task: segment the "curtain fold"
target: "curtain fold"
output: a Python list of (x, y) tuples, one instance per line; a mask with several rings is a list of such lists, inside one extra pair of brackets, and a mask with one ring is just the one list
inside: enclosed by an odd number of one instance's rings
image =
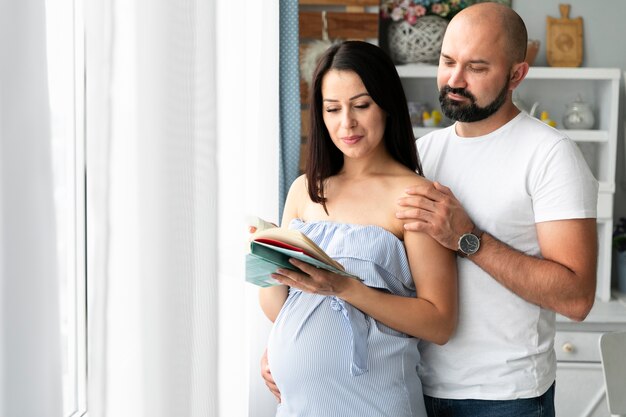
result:
[(109, 182), (109, 170), (111, 147), (111, 85), (112, 69), (111, 60), (113, 40), (112, 35), (112, 3), (98, 0), (85, 0), (85, 64), (87, 73), (85, 102), (86, 112), (85, 132), (86, 140), (86, 197), (87, 261), (88, 292), (87, 297), (89, 382), (88, 387), (88, 408), (90, 417), (103, 417), (107, 415), (108, 381), (107, 377), (108, 351), (106, 343), (108, 339), (107, 310), (109, 299), (109, 272), (108, 255), (110, 246), (109, 235), (110, 212), (108, 203), (110, 191)]
[(217, 0), (216, 38), (217, 42), (217, 60), (218, 189), (219, 243), (218, 248), (219, 270), (219, 390), (220, 405), (219, 416), (237, 416), (262, 417), (275, 415), (276, 403), (260, 377), (259, 363), (271, 324), (259, 309), (258, 288), (244, 281), (245, 254), (248, 249), (247, 215), (258, 216), (272, 222), (278, 222), (279, 180), (279, 0), (245, 0), (234, 6), (231, 0)]
[(97, 32), (88, 34), (87, 74), (95, 77), (93, 90), (88, 90), (87, 104), (88, 192), (90, 279), (96, 289), (90, 295), (92, 333), (90, 343), (90, 358), (94, 366), (89, 402), (90, 415), (101, 417), (217, 416), (217, 362), (217, 178), (215, 110), (215, 44), (213, 32), (215, 11), (213, 3), (199, 0), (142, 0), (107, 2), (93, 0), (89, 5), (87, 25)]
[[(88, 409), (90, 417), (254, 415), (261, 408), (248, 407), (248, 394), (261, 388), (250, 388), (250, 369), (258, 387), (258, 362), (269, 325), (257, 310), (256, 289), (245, 285), (242, 272), (246, 238), (244, 214), (254, 213), (276, 223), (278, 210), (278, 0), (264, 2), (248, 1), (242, 17), (248, 28), (227, 27), (215, 17), (231, 7), (230, 2), (147, 0), (118, 1), (85, 0), (87, 214), (89, 377)], [(60, 416), (62, 408), (58, 289), (55, 265), (54, 211), (50, 168), (49, 117), (46, 85), (44, 5), (36, 1), (15, 2), (0, 0), (0, 77), (0, 226), (2, 233), (0, 295), (0, 415), (15, 416)], [(235, 34), (227, 40), (217, 32)], [(18, 48), (15, 39), (29, 40)], [(233, 40), (239, 49), (232, 53)]]
[(277, 223), (279, 166), (278, 0), (246, 0), (234, 12), (230, 1), (185, 0), (181, 2), (140, 0), (108, 2), (101, 0), (88, 0), (87, 43), (87, 123), (89, 272), (90, 280), (90, 417), (181, 416), (273, 416), (276, 404), (260, 378), (258, 364), (270, 325), (258, 308), (257, 289), (244, 282), (244, 255), (247, 247), (246, 214), (254, 214)]
[(298, 0), (280, 0), (280, 137), (279, 218), (282, 218), (285, 199), (292, 182), (297, 178), (299, 171), (301, 132), (300, 127), (301, 121), (300, 112), (299, 52), (299, 37)]

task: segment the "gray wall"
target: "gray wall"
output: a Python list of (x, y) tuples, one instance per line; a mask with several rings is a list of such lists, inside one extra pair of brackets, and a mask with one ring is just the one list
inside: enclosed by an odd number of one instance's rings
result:
[[(541, 40), (541, 46), (534, 65), (541, 66), (547, 66), (545, 45), (546, 35), (546, 16), (560, 17), (559, 3), (571, 4), (569, 18), (582, 17), (584, 21), (583, 34), (584, 42), (583, 67), (618, 68), (626, 72), (626, 0), (570, 0), (566, 2), (553, 0), (513, 0), (512, 6), (524, 20), (527, 26), (529, 38)], [(617, 148), (616, 188), (614, 218), (626, 217), (626, 163), (624, 142), (625, 102), (624, 79), (620, 93), (620, 120), (624, 121), (620, 124)]]

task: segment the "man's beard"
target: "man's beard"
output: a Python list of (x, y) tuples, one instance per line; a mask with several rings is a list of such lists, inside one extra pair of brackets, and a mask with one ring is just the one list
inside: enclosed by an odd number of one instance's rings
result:
[[(469, 123), (483, 120), (490, 116), (500, 109), (507, 97), (509, 84), (508, 77), (504, 86), (495, 99), (485, 107), (481, 107), (477, 105), (475, 96), (464, 88), (452, 88), (446, 85), (440, 90), (439, 99), (442, 111), (446, 117), (456, 121)], [(462, 103), (448, 98), (446, 94), (451, 93), (465, 97), (471, 100), (469, 104)]]

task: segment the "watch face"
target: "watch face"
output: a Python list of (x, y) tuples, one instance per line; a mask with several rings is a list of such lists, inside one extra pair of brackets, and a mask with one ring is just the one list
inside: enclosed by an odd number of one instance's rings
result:
[(468, 256), (477, 252), (480, 246), (480, 242), (479, 238), (475, 235), (470, 233), (467, 233), (460, 238), (459, 245), (459, 249)]

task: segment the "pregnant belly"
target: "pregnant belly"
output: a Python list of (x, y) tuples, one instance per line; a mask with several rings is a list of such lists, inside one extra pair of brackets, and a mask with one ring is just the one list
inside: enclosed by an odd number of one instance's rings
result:
[(353, 411), (352, 415), (367, 416), (423, 416), (421, 385), (417, 376), (416, 368), (419, 358), (417, 340), (389, 329), (368, 317), (369, 329), (367, 336), (367, 372), (356, 376), (350, 373), (353, 356), (352, 337), (349, 325), (342, 312), (332, 308), (332, 298), (299, 293), (289, 297), (274, 325), (268, 343), (268, 359), (271, 372), (281, 393), (282, 401), (278, 415), (318, 416), (337, 415), (347, 415), (343, 413), (337, 414), (336, 404), (341, 404), (341, 411), (348, 409)]
[(331, 298), (302, 293), (298, 293), (287, 301), (275, 323), (268, 342), (268, 361), (274, 378), (281, 391), (283, 387), (287, 390), (295, 384), (301, 385), (303, 381), (320, 377), (326, 379), (339, 371), (349, 374), (350, 370), (352, 346), (352, 337), (346, 320), (340, 311), (333, 310), (330, 306)]

